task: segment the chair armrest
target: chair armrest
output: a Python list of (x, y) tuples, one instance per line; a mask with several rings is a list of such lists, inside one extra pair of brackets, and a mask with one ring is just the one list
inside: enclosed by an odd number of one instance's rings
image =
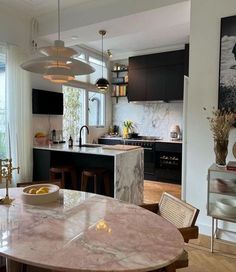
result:
[(158, 203), (154, 203), (150, 204), (143, 204), (139, 205), (139, 206), (148, 210), (152, 212), (157, 213), (159, 209), (159, 207)]
[(187, 244), (189, 240), (192, 239), (197, 239), (198, 237), (199, 231), (198, 226), (191, 226), (193, 227), (179, 228), (178, 229), (182, 235), (184, 239), (184, 240)]

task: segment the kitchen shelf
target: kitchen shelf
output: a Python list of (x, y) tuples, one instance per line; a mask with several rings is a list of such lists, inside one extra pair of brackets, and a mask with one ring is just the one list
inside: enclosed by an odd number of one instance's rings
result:
[(122, 83), (111, 83), (111, 85), (128, 85), (128, 82), (124, 82)]
[[(127, 96), (128, 82), (128, 68), (122, 68), (124, 69), (115, 70), (111, 70), (112, 73), (115, 73), (115, 75), (113, 74), (112, 82), (111, 84), (113, 87), (112, 97), (116, 97), (116, 103), (118, 103), (118, 98), (121, 97), (125, 97)], [(117, 68), (119, 66), (121, 65), (117, 64)], [(123, 65), (122, 67), (124, 67)]]
[(121, 97), (127, 97), (127, 95), (125, 96), (112, 96), (110, 97), (116, 98), (116, 103), (118, 103), (118, 99)]
[(116, 73), (123, 72), (127, 72), (128, 71), (128, 67), (127, 69), (116, 70), (112, 70), (110, 71)]

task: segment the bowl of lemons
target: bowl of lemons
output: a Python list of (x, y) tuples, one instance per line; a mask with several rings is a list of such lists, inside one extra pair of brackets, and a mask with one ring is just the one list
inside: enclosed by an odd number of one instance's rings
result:
[(59, 189), (60, 189), (57, 185), (51, 184), (36, 184), (28, 186), (24, 188), (23, 189), (22, 198), (25, 203), (33, 205), (43, 204), (52, 202), (57, 201), (57, 200), (59, 197)]

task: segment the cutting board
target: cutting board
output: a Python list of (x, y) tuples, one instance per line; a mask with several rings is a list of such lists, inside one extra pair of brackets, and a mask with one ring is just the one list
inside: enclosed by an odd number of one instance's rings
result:
[(123, 145), (106, 145), (108, 146), (103, 146), (103, 149), (117, 150), (128, 151), (135, 149), (141, 148), (139, 146)]

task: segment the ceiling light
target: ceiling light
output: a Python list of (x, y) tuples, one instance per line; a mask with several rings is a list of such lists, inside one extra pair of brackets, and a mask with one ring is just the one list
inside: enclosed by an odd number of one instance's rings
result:
[(109, 48), (107, 51), (107, 53), (110, 59), (111, 57), (112, 59), (112, 53)]
[(44, 78), (52, 82), (57, 83), (65, 83), (69, 81), (74, 79), (76, 75), (84, 75), (92, 73), (96, 70), (86, 63), (79, 60), (73, 58), (73, 56), (79, 54), (75, 50), (69, 47), (64, 47), (64, 41), (60, 40), (60, 0), (58, 0), (58, 40), (54, 41), (54, 45), (40, 48), (37, 50), (44, 56), (32, 59), (21, 64), (21, 67), (25, 70), (35, 73), (42, 74)]
[(104, 30), (100, 30), (99, 33), (102, 37), (102, 77), (97, 80), (96, 83), (97, 88), (102, 92), (106, 92), (109, 86), (109, 83), (107, 79), (103, 78), (103, 38), (106, 33), (106, 31)]

